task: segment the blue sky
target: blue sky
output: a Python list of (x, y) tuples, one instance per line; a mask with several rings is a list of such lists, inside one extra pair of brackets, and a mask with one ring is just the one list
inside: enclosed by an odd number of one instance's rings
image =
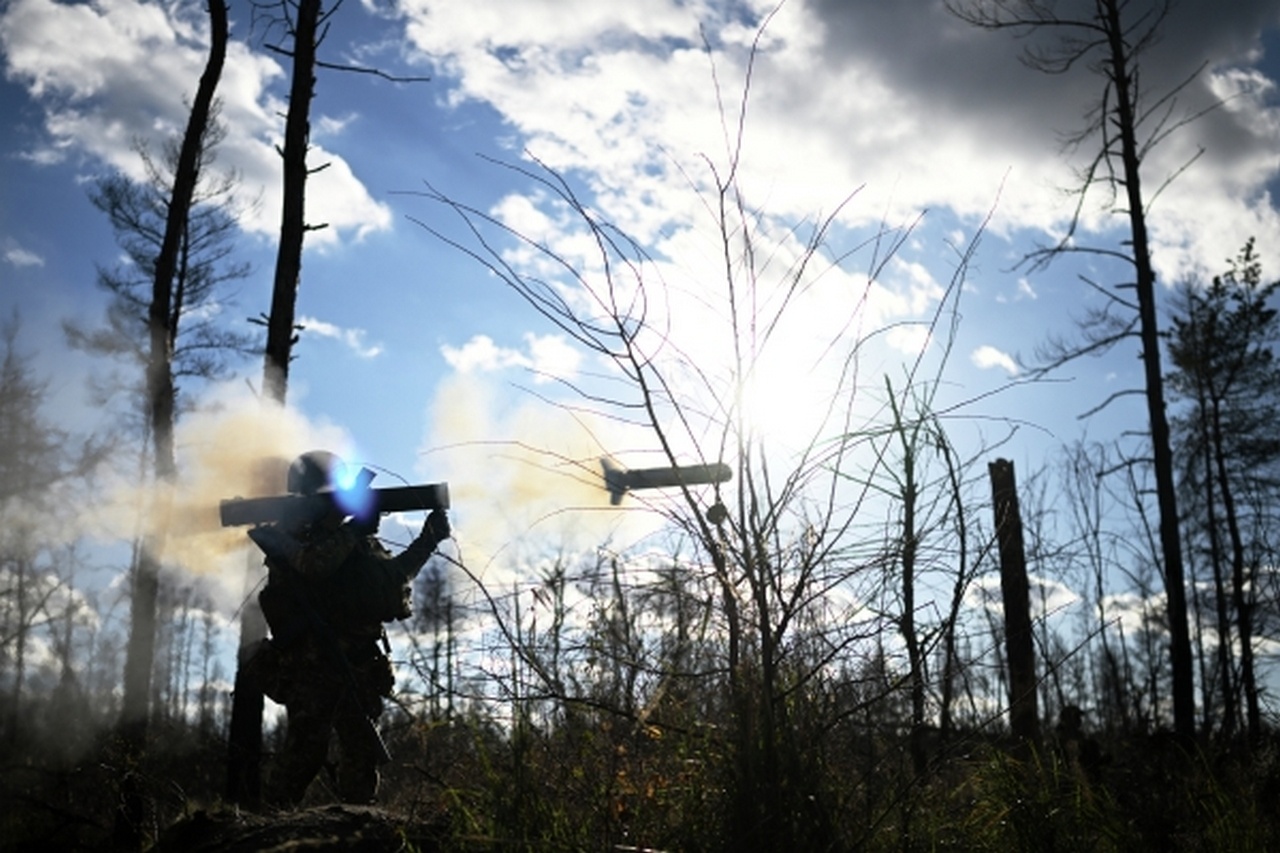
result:
[[(430, 82), (396, 83), (364, 74), (320, 70), (312, 121), (312, 164), (331, 163), (308, 184), (309, 220), (331, 225), (309, 237), (297, 306), (303, 331), (288, 389), (298, 428), (287, 437), (300, 452), (317, 440), (408, 480), (450, 480), (460, 530), (540, 524), (564, 507), (595, 508), (595, 495), (562, 478), (534, 498), (528, 466), (549, 463), (543, 449), (581, 459), (608, 450), (637, 465), (653, 447), (628, 430), (568, 438), (578, 425), (552, 401), (572, 399), (554, 378), (583, 382), (600, 368), (479, 265), (414, 221), (461, 235), (448, 210), (418, 194), (429, 185), (576, 258), (581, 235), (532, 182), (485, 159), (520, 162), (527, 152), (569, 177), (599, 211), (650, 247), (669, 289), (663, 312), (687, 352), (712, 362), (722, 342), (703, 288), (714, 275), (714, 224), (703, 206), (710, 169), (727, 167), (726, 125), (736, 124), (751, 44), (772, 3), (653, 0), (619, 4), (586, 0), (347, 0), (320, 51), (324, 61), (432, 77)], [(1063, 233), (1077, 156), (1060, 146), (1099, 91), (1097, 77), (1035, 74), (1017, 62), (1024, 41), (967, 28), (932, 1), (791, 0), (777, 9), (760, 40), (747, 105), (740, 183), (765, 235), (842, 206), (831, 235), (832, 253), (857, 245), (878, 225), (915, 228), (875, 282), (866, 282), (870, 250), (855, 251), (800, 300), (759, 388), (760, 426), (784, 444), (803, 435), (824, 378), (815, 347), (840, 316), (852, 336), (890, 329), (862, 368), (869, 388), (924, 345), (936, 357), (942, 342), (906, 325), (932, 317), (956, 267), (956, 251), (991, 217), (965, 280), (941, 402), (974, 398), (955, 428), (995, 439), (1020, 426), (999, 452), (1032, 471), (1055, 445), (1083, 435), (1105, 440), (1145, 422), (1139, 403), (1123, 402), (1085, 426), (1077, 415), (1140, 378), (1136, 347), (1072, 365), (1049, 383), (1003, 389), (1050, 332), (1064, 334), (1089, 301), (1081, 273), (1110, 284), (1116, 273), (1082, 258), (1034, 274), (1014, 266), (1026, 251)], [(108, 414), (87, 404), (82, 379), (101, 366), (65, 348), (59, 323), (100, 317), (105, 299), (94, 287), (95, 264), (111, 265), (120, 254), (106, 221), (87, 201), (87, 183), (114, 170), (138, 174), (130, 143), (178, 129), (204, 60), (203, 8), (191, 2), (9, 0), (0, 11), (0, 109), (0, 308), (22, 310), (25, 347), (52, 376), (57, 417), (78, 430), (102, 429)], [(1183, 1), (1175, 6), (1143, 78), (1157, 92), (1205, 66), (1180, 95), (1175, 115), (1194, 113), (1217, 98), (1226, 104), (1173, 136), (1148, 159), (1147, 185), (1154, 188), (1202, 146), (1205, 153), (1162, 193), (1151, 214), (1157, 261), (1163, 281), (1217, 272), (1251, 235), (1272, 273), (1280, 226), (1270, 193), (1280, 167), (1280, 117), (1275, 90), (1280, 2)], [(230, 132), (219, 156), (262, 203), (242, 224), (241, 256), (256, 267), (225, 310), (230, 318), (268, 311), (279, 191), (275, 154), (287, 84), (284, 59), (263, 46), (279, 34), (252, 23), (249, 3), (231, 2), (233, 46), (220, 95)], [(1081, 242), (1116, 247), (1116, 219), (1090, 206)], [(229, 385), (206, 396), (238, 400), (262, 375), (255, 359)], [(507, 535), (495, 531), (483, 547), (491, 553)], [(521, 501), (531, 515), (508, 517)]]

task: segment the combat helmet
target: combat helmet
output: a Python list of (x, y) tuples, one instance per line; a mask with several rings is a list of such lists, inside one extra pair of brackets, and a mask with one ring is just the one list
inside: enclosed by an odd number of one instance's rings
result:
[(335, 454), (325, 450), (314, 450), (298, 456), (290, 465), (287, 474), (287, 491), (292, 494), (303, 495), (311, 495), (333, 490), (335, 477), (343, 466), (343, 460)]

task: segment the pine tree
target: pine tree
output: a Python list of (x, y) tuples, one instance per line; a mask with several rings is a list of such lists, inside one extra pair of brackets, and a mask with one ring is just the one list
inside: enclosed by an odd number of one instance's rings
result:
[[(216, 122), (216, 103), (196, 157), (198, 181), (193, 194), (190, 213), (181, 231), (171, 297), (168, 327), (174, 379), (215, 379), (224, 375), (233, 359), (254, 349), (254, 336), (226, 325), (229, 284), (249, 275), (249, 265), (233, 260), (238, 219), (245, 209), (237, 195), (238, 177), (234, 172), (214, 172), (216, 148), (225, 135), (225, 128)], [(144, 412), (145, 384), (142, 368), (147, 364), (149, 311), (179, 156), (179, 139), (166, 141), (158, 158), (143, 144), (136, 146), (147, 177), (140, 181), (115, 172), (98, 180), (89, 196), (93, 204), (106, 215), (127, 260), (112, 267), (98, 266), (98, 286), (111, 297), (104, 322), (95, 328), (68, 322), (63, 325), (71, 346), (118, 360), (135, 369), (123, 383), (136, 399), (133, 411)], [(114, 383), (100, 388), (103, 401), (118, 390)]]
[[(1252, 740), (1259, 735), (1261, 722), (1252, 650), (1255, 604), (1252, 594), (1259, 564), (1255, 543), (1246, 539), (1262, 517), (1248, 518), (1259, 495), (1272, 494), (1280, 447), (1274, 427), (1280, 412), (1276, 390), (1280, 372), (1272, 346), (1280, 336), (1280, 315), (1270, 304), (1280, 283), (1263, 284), (1261, 264), (1251, 239), (1232, 262), (1229, 271), (1201, 290), (1188, 284), (1180, 292), (1169, 340), (1170, 357), (1174, 368), (1167, 380), (1176, 399), (1186, 400), (1186, 413), (1174, 421), (1183, 459), (1202, 461), (1185, 469), (1186, 481), (1201, 494), (1202, 526), (1218, 578), (1222, 576), (1222, 561), (1229, 558), (1231, 606), (1239, 649), (1239, 682), (1244, 694), (1247, 731)], [(1220, 659), (1229, 664), (1228, 637), (1222, 636)], [(1230, 667), (1222, 674), (1228, 691), (1232, 690)], [(1226, 709), (1230, 715), (1235, 698), (1226, 697)]]

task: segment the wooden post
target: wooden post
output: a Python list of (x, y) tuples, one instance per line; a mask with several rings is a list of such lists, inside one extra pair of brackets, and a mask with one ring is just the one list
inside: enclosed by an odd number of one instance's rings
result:
[(1035, 664), (1022, 524), (1017, 496), (1013, 462), (1003, 459), (998, 459), (989, 465), (997, 541), (999, 551), (1010, 699), (1010, 726), (1015, 737), (1025, 744), (1039, 744), (1039, 732)]

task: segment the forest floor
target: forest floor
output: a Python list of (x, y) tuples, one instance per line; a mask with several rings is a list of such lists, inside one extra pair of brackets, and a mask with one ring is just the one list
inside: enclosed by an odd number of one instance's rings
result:
[(444, 821), (406, 817), (372, 806), (329, 805), (325, 806), (266, 814), (232, 810), (213, 812), (198, 812), (168, 828), (151, 849), (152, 853), (252, 853), (260, 851), (354, 851), (358, 853), (382, 853), (386, 851), (414, 851), (426, 853), (439, 849), (443, 834), (447, 831)]

